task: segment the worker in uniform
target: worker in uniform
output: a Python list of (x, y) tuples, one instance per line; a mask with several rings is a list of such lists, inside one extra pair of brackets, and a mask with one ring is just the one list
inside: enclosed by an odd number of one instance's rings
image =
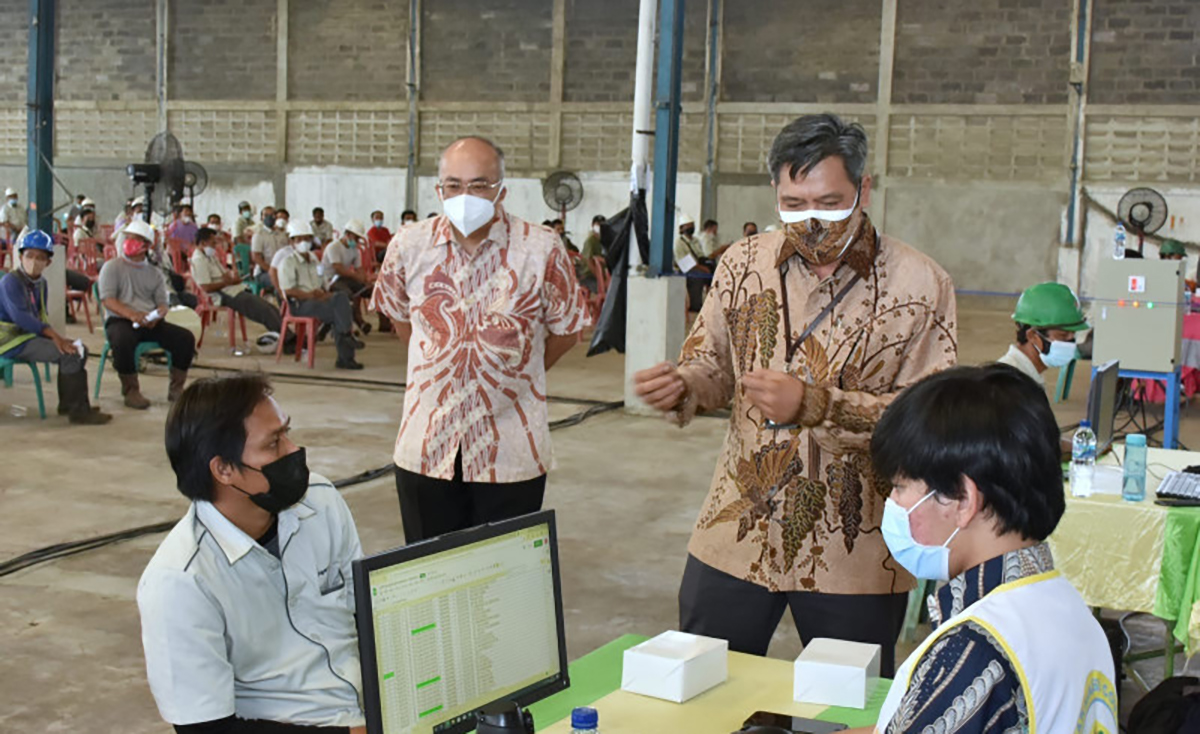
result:
[(100, 425), (110, 422), (112, 416), (91, 407), (88, 398), (88, 379), (86, 370), (87, 348), (80, 343), (73, 343), (50, 326), (47, 311), (48, 284), (42, 276), (54, 254), (52, 240), (48, 234), (39, 230), (32, 230), (23, 235), (17, 245), (17, 266), (0, 280), (0, 357), (31, 363), (55, 363), (58, 367), (59, 415), (68, 415), (71, 424)]
[(1042, 374), (1049, 368), (1063, 368), (1077, 357), (1076, 334), (1090, 328), (1081, 310), (1078, 298), (1070, 288), (1057, 282), (1045, 282), (1030, 287), (1021, 294), (1011, 319), (1016, 323), (1016, 341), (998, 361), (1018, 369), (1040, 385), (1044, 385)]

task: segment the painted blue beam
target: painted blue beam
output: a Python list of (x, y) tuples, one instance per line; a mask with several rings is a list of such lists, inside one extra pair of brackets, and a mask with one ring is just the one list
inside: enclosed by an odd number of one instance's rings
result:
[(54, 153), (54, 107), (55, 35), (55, 0), (30, 0), (28, 59), (27, 118), (27, 170), (29, 214), (29, 226), (51, 232), (53, 211), (53, 181), (51, 169)]
[(651, 221), (650, 272), (652, 276), (670, 275), (674, 272), (673, 249), (676, 237), (675, 210), (675, 195), (678, 164), (679, 126), (681, 103), (681, 71), (684, 9), (686, 0), (661, 0), (659, 11), (659, 50), (655, 104), (656, 114)]

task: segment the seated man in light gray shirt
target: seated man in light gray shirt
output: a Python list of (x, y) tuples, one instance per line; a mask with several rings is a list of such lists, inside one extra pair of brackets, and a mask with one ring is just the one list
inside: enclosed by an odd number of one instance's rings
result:
[(140, 579), (137, 595), (149, 684), (162, 717), (181, 734), (360, 734), (365, 731), (351, 564), (363, 554), (354, 521), (342, 497), (328, 480), (308, 470), (305, 451), (289, 439), (290, 420), (273, 396), (266, 376), (246, 372), (235, 376), (198, 380), (185, 391), (166, 419), (166, 448), (179, 491), (193, 503), (187, 513), (162, 542)]
[(118, 247), (121, 256), (106, 262), (100, 271), (98, 283), (99, 296), (107, 312), (105, 331), (111, 350), (114, 366), (119, 376), (126, 407), (142, 410), (149, 408), (151, 402), (141, 394), (135, 355), (137, 345), (144, 342), (156, 342), (172, 356), (168, 400), (174, 402), (183, 391), (187, 375), (195, 354), (195, 336), (188, 330), (164, 321), (168, 310), (168, 296), (166, 280), (162, 271), (147, 261), (147, 254), (155, 239), (154, 230), (140, 218), (129, 223), (123, 231)]
[(364, 366), (355, 359), (356, 350), (364, 348), (365, 344), (353, 336), (353, 312), (349, 296), (344, 292), (331, 292), (324, 289), (317, 261), (312, 254), (312, 231), (307, 223), (292, 223), (288, 230), (290, 245), (278, 253), (272, 264), (278, 279), (279, 289), (287, 299), (291, 314), (300, 317), (314, 317), (333, 328), (337, 350), (336, 369), (361, 370)]

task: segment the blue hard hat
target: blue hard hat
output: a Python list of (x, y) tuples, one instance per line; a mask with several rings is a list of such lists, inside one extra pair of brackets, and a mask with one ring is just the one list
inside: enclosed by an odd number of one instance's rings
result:
[(39, 230), (31, 230), (23, 235), (18, 242), (18, 251), (20, 252), (29, 249), (41, 250), (52, 256), (54, 254), (53, 243), (50, 235), (43, 231)]

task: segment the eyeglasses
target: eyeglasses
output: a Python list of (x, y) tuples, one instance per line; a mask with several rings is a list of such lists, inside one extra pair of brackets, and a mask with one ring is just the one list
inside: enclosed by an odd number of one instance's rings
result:
[(438, 183), (436, 188), (444, 198), (452, 198), (465, 193), (474, 196), (482, 198), (490, 198), (489, 194), (501, 186), (503, 182), (502, 180), (491, 183), (484, 180), (476, 180), (465, 183), (455, 179), (452, 179)]

